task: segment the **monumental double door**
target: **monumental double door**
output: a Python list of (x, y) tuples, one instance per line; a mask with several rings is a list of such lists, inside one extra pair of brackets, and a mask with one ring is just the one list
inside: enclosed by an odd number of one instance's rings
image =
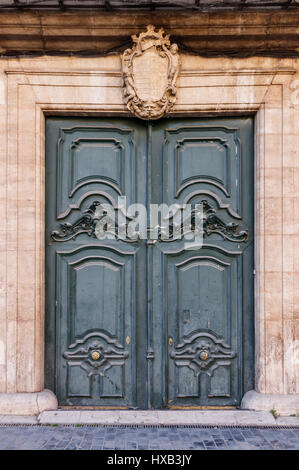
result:
[[(237, 406), (245, 392), (253, 387), (253, 123), (251, 117), (206, 119), (168, 119), (149, 123), (140, 120), (115, 118), (51, 118), (46, 121), (46, 351), (45, 359), (46, 386), (56, 393), (60, 405), (112, 408), (150, 408), (218, 406)], [(99, 240), (96, 230), (100, 209), (105, 202), (116, 210), (120, 196), (126, 197), (126, 204), (139, 203), (149, 209), (150, 204), (200, 204), (203, 209), (203, 246), (189, 248), (184, 239), (156, 240), (150, 238), (138, 240), (112, 238)], [(126, 213), (125, 220), (129, 223), (131, 219)]]

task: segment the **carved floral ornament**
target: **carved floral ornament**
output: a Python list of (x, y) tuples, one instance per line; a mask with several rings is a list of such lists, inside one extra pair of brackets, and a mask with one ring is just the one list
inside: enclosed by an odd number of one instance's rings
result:
[(142, 32), (138, 36), (132, 35), (133, 44), (132, 48), (126, 49), (122, 56), (122, 65), (124, 101), (131, 112), (142, 119), (151, 120), (160, 118), (171, 109), (176, 100), (176, 82), (179, 70), (179, 60), (178, 47), (176, 43), (170, 44), (169, 35), (165, 34), (163, 29), (156, 31), (154, 26), (148, 24), (146, 32)]

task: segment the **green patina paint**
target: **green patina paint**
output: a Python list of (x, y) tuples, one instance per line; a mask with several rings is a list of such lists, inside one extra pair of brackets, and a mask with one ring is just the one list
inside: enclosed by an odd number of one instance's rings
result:
[[(253, 301), (253, 197), (254, 191), (253, 118), (236, 118), (161, 120), (151, 124), (133, 119), (107, 118), (48, 118), (46, 124), (46, 386), (55, 392), (61, 405), (132, 408), (147, 408), (213, 406), (238, 406), (243, 394), (253, 387), (254, 324)], [(186, 250), (183, 240), (150, 244), (144, 240), (132, 243), (118, 240), (99, 240), (82, 228), (87, 221), (82, 213), (96, 201), (100, 203), (116, 202), (120, 194), (126, 195), (128, 203), (154, 204), (199, 203), (204, 199), (215, 211), (217, 229), (208, 233), (201, 249)], [(248, 240), (239, 242), (221, 235), (221, 229), (229, 232), (232, 222), (249, 233)], [(60, 231), (62, 223), (67, 223), (66, 233), (77, 234), (62, 243), (51, 237), (52, 230)]]

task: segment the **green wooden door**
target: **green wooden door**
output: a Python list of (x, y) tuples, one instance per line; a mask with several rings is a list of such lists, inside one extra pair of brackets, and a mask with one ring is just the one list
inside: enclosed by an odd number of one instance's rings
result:
[[(61, 405), (143, 408), (198, 406), (234, 406), (239, 404), (243, 394), (253, 387), (253, 124), (251, 118), (161, 120), (151, 123), (130, 119), (76, 119), (48, 118), (46, 127), (46, 386), (55, 392)], [(150, 204), (201, 204), (204, 209), (204, 243), (202, 248), (186, 248), (185, 240), (142, 240), (98, 239), (92, 230), (97, 207), (106, 202), (116, 209), (119, 196), (126, 196), (128, 205), (138, 202), (150, 210)]]
[[(239, 404), (243, 393), (252, 387), (253, 365), (252, 357), (253, 351), (253, 150), (252, 119), (226, 119), (188, 120), (170, 120), (156, 125), (151, 155), (152, 171), (155, 177), (152, 181), (152, 200), (156, 202), (174, 203), (205, 204), (204, 223), (205, 234), (203, 247), (197, 250), (185, 248), (184, 240), (169, 243), (158, 242), (152, 252), (153, 293), (152, 319), (154, 348), (156, 359), (153, 364), (153, 405), (176, 406), (233, 406)], [(156, 321), (160, 310), (160, 322)]]

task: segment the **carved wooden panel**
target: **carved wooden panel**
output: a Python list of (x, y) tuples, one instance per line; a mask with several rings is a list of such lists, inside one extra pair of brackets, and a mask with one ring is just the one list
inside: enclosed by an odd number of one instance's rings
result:
[[(253, 386), (252, 368), (253, 352), (253, 157), (252, 122), (251, 118), (227, 119), (193, 119), (165, 121), (153, 128), (152, 168), (155, 178), (152, 184), (152, 198), (157, 204), (203, 204), (203, 248), (186, 248), (184, 241), (178, 239), (170, 243), (159, 241), (152, 250), (152, 275), (156, 286), (152, 310), (154, 319), (157, 311), (161, 310), (161, 320), (158, 326), (153, 325), (153, 341), (156, 360), (153, 367), (153, 381), (155, 390), (160, 390), (163, 406), (235, 406), (239, 404), (243, 393)], [(161, 370), (161, 384), (157, 378)], [(155, 155), (162, 155), (156, 160)]]
[[(52, 118), (47, 122), (47, 228), (46, 235), (47, 251), (46, 266), (47, 288), (46, 336), (46, 386), (57, 393), (60, 404), (67, 405), (140, 408), (200, 406), (237, 406), (245, 392), (253, 387), (253, 145), (251, 118), (175, 119), (152, 122), (117, 119), (68, 119)], [(102, 203), (110, 202), (115, 209), (119, 195), (127, 196), (127, 204), (138, 202), (150, 209), (150, 204), (203, 204), (203, 247), (187, 248), (184, 239), (174, 237), (170, 242), (159, 236), (157, 240), (130, 239), (97, 239), (96, 223)]]
[(240, 289), (238, 282), (238, 265), (241, 261), (238, 255), (232, 258), (225, 256), (221, 251), (205, 248), (196, 253), (187, 255), (183, 253), (173, 256), (168, 255), (165, 260), (166, 270), (165, 288), (167, 288), (167, 319), (168, 329), (174, 341), (173, 347), (169, 347), (170, 359), (168, 373), (168, 399), (171, 404), (183, 404), (188, 397), (188, 404), (197, 404), (199, 399), (202, 405), (212, 404), (212, 394), (217, 400), (217, 404), (234, 405), (238, 402), (238, 365), (237, 354), (240, 349), (241, 338), (237, 336), (241, 320), (237, 294)]
[(165, 201), (182, 200), (187, 201), (193, 199), (198, 190), (205, 190), (207, 194), (212, 194), (224, 205), (229, 205), (230, 210), (236, 217), (241, 217), (242, 202), (241, 155), (241, 146), (238, 128), (227, 125), (185, 125), (172, 129), (165, 129), (164, 145), (165, 165), (166, 170), (164, 192)]
[(86, 126), (82, 124), (71, 127), (61, 127), (58, 143), (57, 160), (57, 187), (56, 191), (57, 211), (57, 218), (62, 219), (69, 215), (72, 209), (79, 209), (86, 199), (100, 195), (103, 202), (117, 204), (117, 197), (125, 194), (131, 204), (134, 200), (135, 188), (135, 182), (133, 176), (135, 161), (135, 153), (134, 130), (129, 128), (124, 128), (113, 126)]
[[(138, 200), (142, 203), (145, 198), (144, 184), (138, 185), (135, 173), (136, 159), (145, 153), (146, 143), (146, 130), (128, 120), (102, 119), (87, 120), (54, 118), (47, 121), (47, 203), (46, 207), (47, 229), (46, 237), (47, 249), (46, 267), (47, 285), (46, 293), (47, 301), (46, 328), (47, 341), (46, 356), (46, 385), (55, 392), (61, 405), (135, 407), (137, 398), (136, 367), (136, 306), (140, 295), (144, 295), (142, 284), (138, 290), (136, 271), (143, 269), (144, 246), (115, 240), (99, 240), (95, 233), (97, 217), (96, 211), (102, 203), (108, 203), (117, 208), (118, 196), (125, 195), (129, 204)], [(138, 168), (145, 173), (142, 162), (139, 158)]]

